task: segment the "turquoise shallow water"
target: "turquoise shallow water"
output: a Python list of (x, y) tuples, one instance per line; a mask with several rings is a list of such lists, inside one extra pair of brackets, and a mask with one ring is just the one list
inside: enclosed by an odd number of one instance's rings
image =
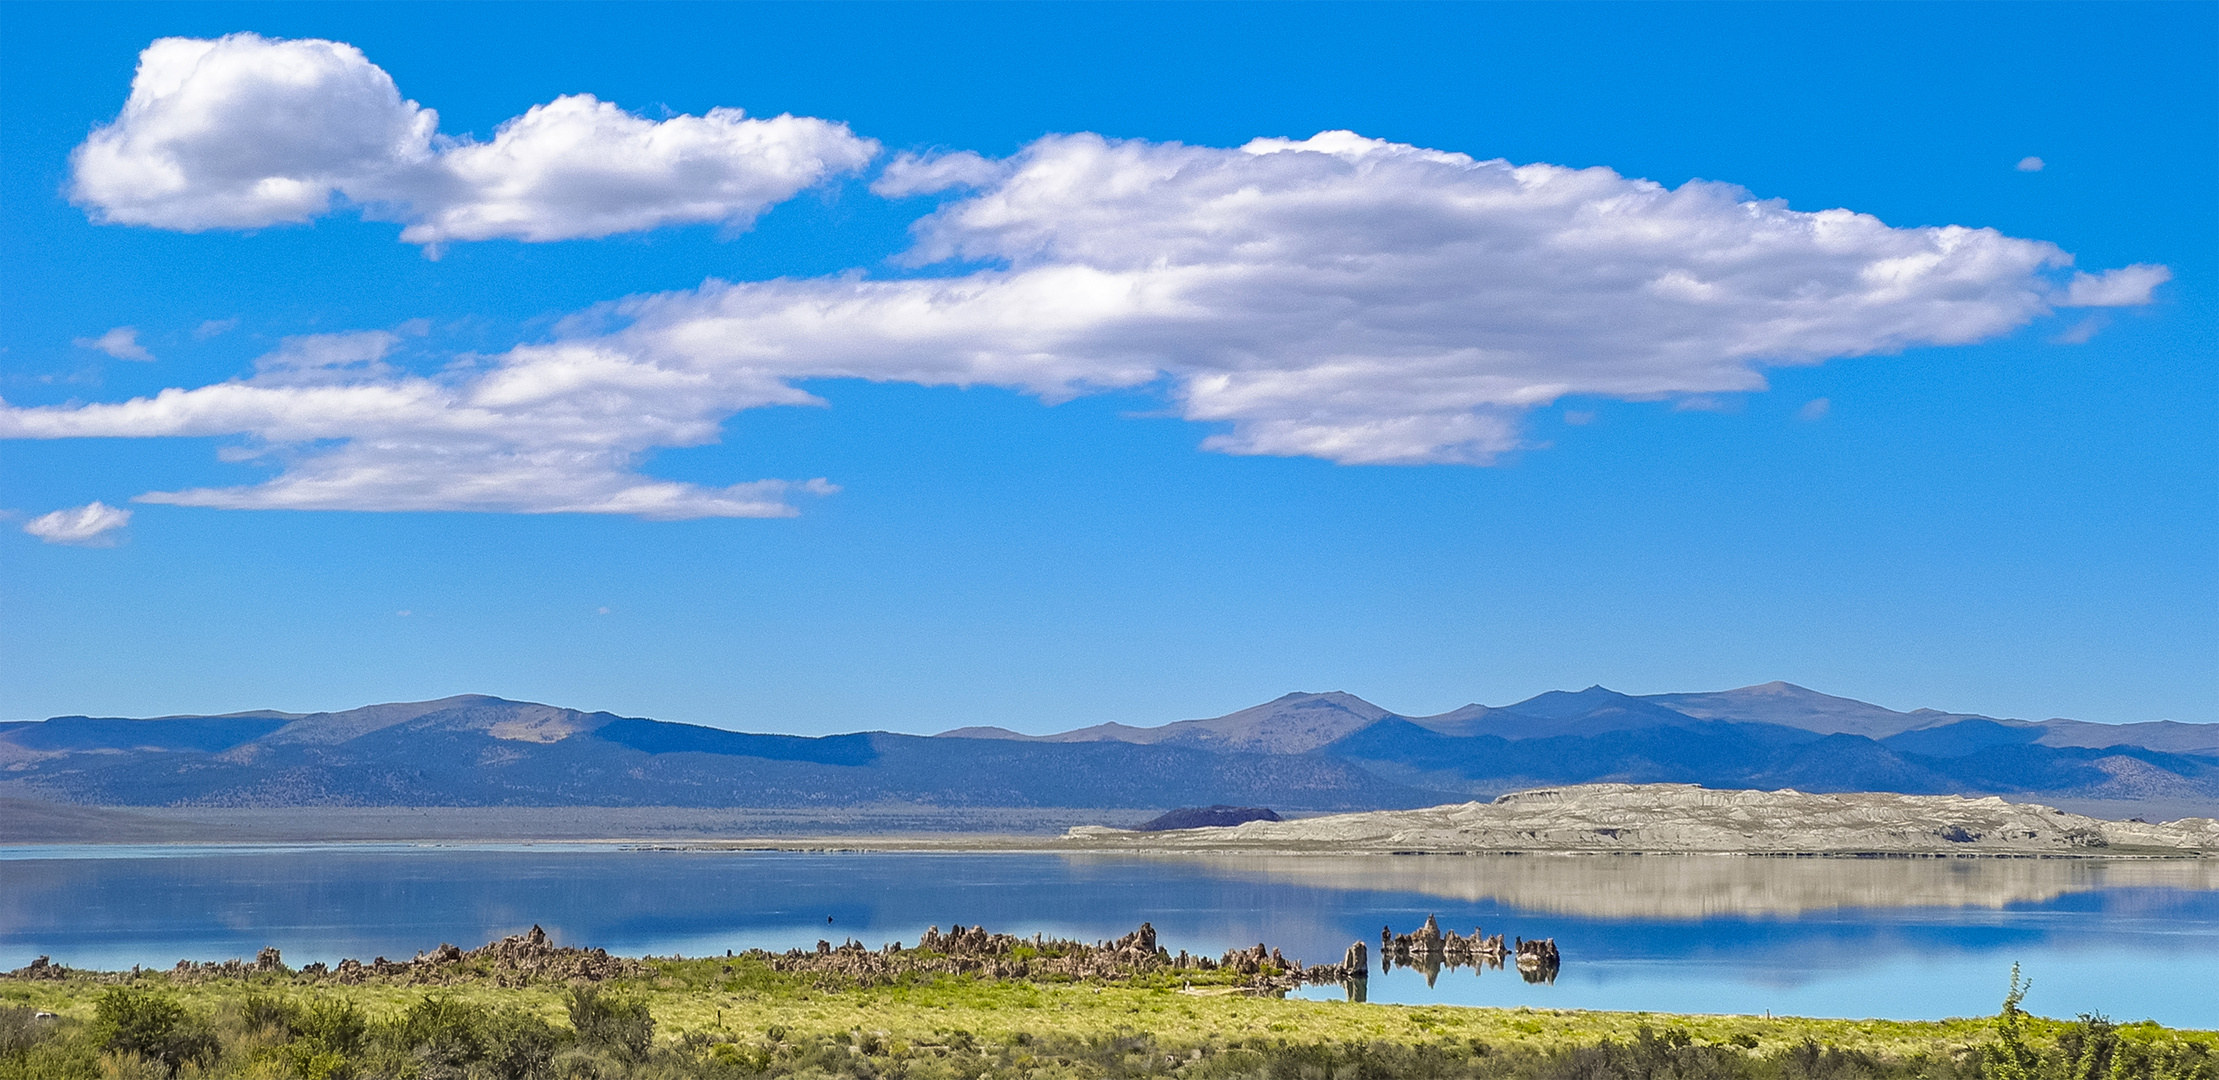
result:
[[(559, 940), (631, 954), (720, 954), (726, 949), (807, 947), (820, 938), (913, 941), (926, 926), (981, 923), (1009, 932), (1107, 939), (1151, 920), (1168, 948), (1212, 953), (1265, 941), (1306, 962), (1337, 960), (1353, 939), (1376, 944), (1382, 925), (1408, 932), (1433, 913), (1448, 928), (1557, 939), (1565, 960), (1554, 983), (1528, 984), (1513, 970), (1396, 971), (1369, 979), (1370, 1000), (1920, 1019), (1993, 1012), (2014, 961), (2035, 981), (2027, 1006), (2052, 1016), (2099, 1010), (2114, 1017), (2219, 1029), (2219, 862), (2003, 859), (1793, 859), (1607, 856), (1126, 857), (1013, 854), (830, 854), (641, 850), (595, 845), (295, 847), (0, 847), (0, 969), (46, 954), (70, 966), (112, 968), (241, 957), (275, 944), (290, 963), (408, 956), (446, 942), (469, 946), (541, 923)], [(1342, 997), (1340, 987), (1316, 987), (1305, 995)]]

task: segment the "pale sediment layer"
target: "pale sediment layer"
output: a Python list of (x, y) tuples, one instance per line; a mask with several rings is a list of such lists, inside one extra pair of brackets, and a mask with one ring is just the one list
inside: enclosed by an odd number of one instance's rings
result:
[(2189, 818), (2162, 824), (2108, 821), (2035, 804), (2010, 803), (1999, 797), (1921, 796), (1875, 793), (1811, 794), (1793, 791), (1712, 790), (1689, 784), (1588, 784), (1516, 792), (1494, 800), (1411, 810), (1343, 814), (1289, 821), (1146, 833), (1095, 827), (1073, 827), (1058, 847), (1089, 850), (1313, 852), (1579, 852), (1964, 855), (2122, 855), (2219, 856), (2219, 819)]

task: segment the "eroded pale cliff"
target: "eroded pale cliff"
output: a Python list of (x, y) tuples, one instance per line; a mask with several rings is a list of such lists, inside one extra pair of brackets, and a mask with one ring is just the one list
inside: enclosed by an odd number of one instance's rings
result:
[(1613, 852), (1785, 854), (2048, 855), (2166, 854), (2219, 856), (2219, 819), (2193, 818), (2162, 824), (2108, 821), (2035, 804), (2010, 803), (1998, 797), (1915, 796), (1880, 793), (1808, 794), (1795, 791), (1712, 790), (1689, 784), (1590, 784), (1521, 791), (1488, 801), (1412, 810), (1343, 814), (1299, 820), (1150, 833), (1086, 827), (1072, 829), (1063, 843), (1074, 848), (1149, 851), (1372, 852)]

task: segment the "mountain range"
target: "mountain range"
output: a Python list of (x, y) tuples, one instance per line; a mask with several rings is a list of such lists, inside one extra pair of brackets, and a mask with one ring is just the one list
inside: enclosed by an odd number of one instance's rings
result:
[(72, 716), (0, 725), (0, 797), (107, 806), (555, 806), (781, 807), (879, 806), (1161, 808), (1222, 803), (1302, 812), (1404, 808), (1483, 798), (1522, 788), (1586, 782), (1688, 782), (1714, 787), (2015, 796), (2118, 801), (2219, 802), (2219, 724), (2035, 722), (1924, 710), (1899, 712), (1781, 682), (1719, 692), (1630, 696), (1597, 687), (1427, 716), (1400, 716), (1347, 693), (1296, 693), (1224, 716), (1149, 727), (1107, 724), (1037, 737), (995, 727), (966, 727), (928, 737), (879, 731), (819, 737), (748, 733), (471, 695), (308, 715), (267, 711), (138, 719)]

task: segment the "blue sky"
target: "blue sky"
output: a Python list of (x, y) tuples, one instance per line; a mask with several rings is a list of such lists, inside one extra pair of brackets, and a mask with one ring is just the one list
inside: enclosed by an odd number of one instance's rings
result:
[(981, 722), (1032, 730), (1213, 715), (1293, 690), (1343, 689), (1411, 714), (1600, 683), (1629, 692), (1712, 689), (1779, 678), (1888, 705), (2112, 721), (2219, 720), (2219, 334), (2213, 325), (2219, 114), (2214, 5), (561, 5), (10, 5), (0, 6), (0, 513), (0, 717), (328, 708), (474, 692), (762, 731), (931, 730)]

